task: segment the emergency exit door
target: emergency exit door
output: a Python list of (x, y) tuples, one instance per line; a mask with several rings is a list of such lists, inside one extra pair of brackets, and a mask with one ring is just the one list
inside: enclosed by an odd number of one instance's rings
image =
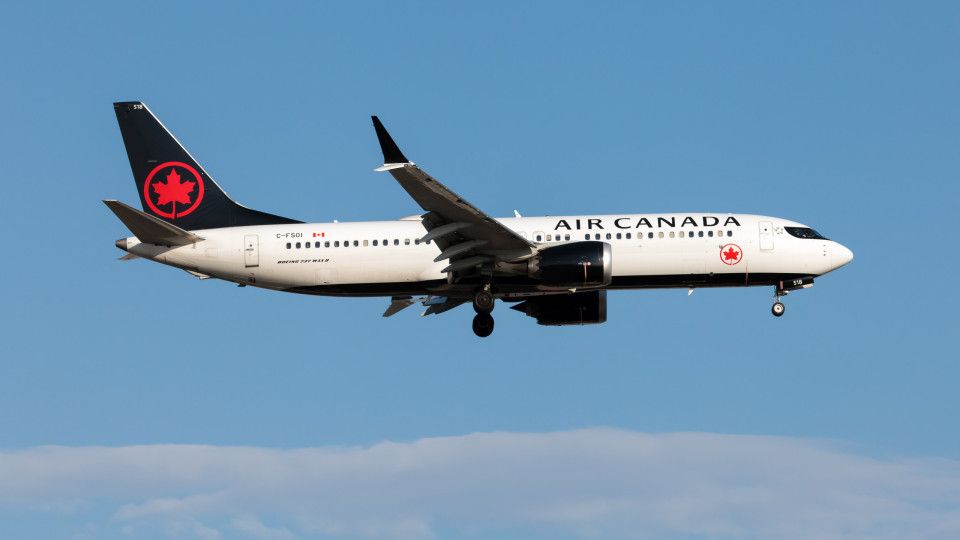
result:
[(244, 238), (244, 257), (245, 267), (256, 267), (259, 265), (258, 244), (258, 235), (246, 235)]

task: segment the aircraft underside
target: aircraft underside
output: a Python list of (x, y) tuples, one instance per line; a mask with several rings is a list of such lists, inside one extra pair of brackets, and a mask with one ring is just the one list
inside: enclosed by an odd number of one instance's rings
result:
[[(612, 282), (601, 290), (627, 290), (650, 289), (764, 286), (775, 286), (779, 283), (809, 278), (811, 284), (814, 276), (793, 273), (765, 274), (735, 274), (643, 276), (625, 276), (613, 277)], [(442, 295), (447, 297), (472, 299), (479, 284), (476, 280), (466, 280), (450, 285), (446, 280), (416, 282), (343, 284), (303, 286), (281, 289), (286, 292), (325, 296), (373, 297), (388, 297), (406, 295)], [(536, 295), (567, 293), (569, 289), (544, 290), (533, 280), (508, 277), (494, 280), (493, 297), (506, 299)], [(598, 290), (591, 287), (580, 290)]]

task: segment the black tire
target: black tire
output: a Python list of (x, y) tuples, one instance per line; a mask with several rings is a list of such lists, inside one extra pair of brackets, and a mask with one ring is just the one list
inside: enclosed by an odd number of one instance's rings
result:
[(491, 335), (494, 328), (494, 318), (489, 314), (482, 313), (475, 316), (473, 322), (473, 331), (477, 336), (482, 338)]
[(473, 306), (476, 313), (481, 314), (488, 314), (492, 312), (494, 308), (495, 300), (491, 293), (483, 289), (479, 289), (474, 296)]
[(773, 306), (771, 311), (775, 317), (780, 317), (784, 314), (785, 310), (785, 305), (780, 302), (776, 302)]

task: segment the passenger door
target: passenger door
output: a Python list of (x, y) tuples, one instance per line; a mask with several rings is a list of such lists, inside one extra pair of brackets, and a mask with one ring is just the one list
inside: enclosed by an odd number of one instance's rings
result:
[(246, 235), (244, 238), (244, 257), (245, 267), (259, 267), (258, 243), (258, 235)]
[(761, 221), (759, 224), (759, 242), (761, 251), (772, 251), (774, 248), (774, 239), (772, 222), (766, 221)]

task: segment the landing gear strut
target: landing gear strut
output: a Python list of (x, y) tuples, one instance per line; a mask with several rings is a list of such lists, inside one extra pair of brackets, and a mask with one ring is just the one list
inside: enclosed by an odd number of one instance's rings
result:
[(775, 295), (776, 301), (773, 305), (771, 310), (774, 316), (781, 317), (785, 312), (785, 306), (780, 300), (781, 296), (785, 296), (788, 294), (786, 290), (776, 287), (775, 290)]
[(473, 306), (477, 314), (473, 321), (473, 331), (479, 337), (487, 337), (492, 333), (494, 326), (494, 322), (493, 318), (490, 314), (494, 308), (495, 300), (492, 294), (489, 282), (482, 287), (477, 289), (474, 295)]

